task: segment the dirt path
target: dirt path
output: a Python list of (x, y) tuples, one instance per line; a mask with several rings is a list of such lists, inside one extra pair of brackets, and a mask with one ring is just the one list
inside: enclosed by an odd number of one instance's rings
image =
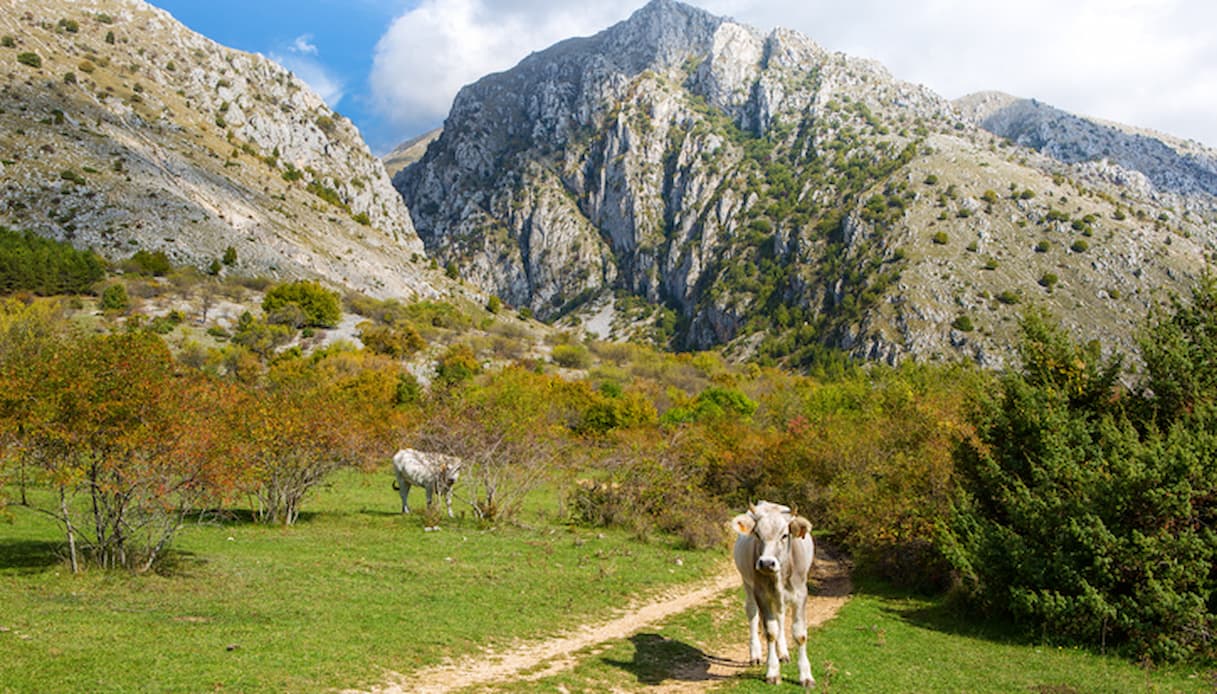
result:
[[(387, 671), (384, 683), (365, 691), (369, 694), (403, 694), (410, 692), (433, 694), (515, 679), (535, 680), (561, 672), (576, 665), (578, 651), (606, 641), (625, 638), (668, 617), (714, 601), (727, 591), (738, 587), (739, 577), (731, 562), (724, 562), (722, 570), (709, 580), (680, 592), (665, 594), (609, 622), (585, 627), (573, 633), (537, 643), (527, 643), (506, 652), (485, 654), (405, 674)], [(714, 682), (731, 676), (749, 666), (746, 627), (742, 627), (738, 637), (727, 641), (728, 646), (715, 653), (706, 653), (701, 663), (674, 668), (668, 681), (651, 689), (658, 692), (678, 693), (703, 691)], [(814, 628), (833, 618), (846, 601), (852, 589), (847, 562), (818, 547), (812, 574), (813, 595), (808, 602), (808, 626)], [(348, 690), (343, 694), (360, 694), (362, 690)], [(743, 623), (741, 601), (739, 623)]]

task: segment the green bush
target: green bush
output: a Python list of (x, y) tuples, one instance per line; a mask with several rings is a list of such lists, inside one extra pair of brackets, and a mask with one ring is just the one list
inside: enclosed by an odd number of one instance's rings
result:
[(996, 296), (997, 300), (1001, 303), (1007, 305), (1012, 305), (1020, 303), (1021, 299), (1016, 292), (1009, 290), (1004, 290)]
[(481, 371), (481, 365), (471, 347), (465, 344), (456, 344), (447, 349), (436, 362), (436, 380), (445, 385), (452, 385), (468, 380)]
[(116, 283), (108, 286), (103, 290), (100, 299), (100, 305), (103, 310), (110, 311), (125, 311), (130, 305), (129, 297), (125, 285), (121, 283)]
[(660, 417), (664, 424), (673, 424), (722, 419), (726, 417), (745, 418), (751, 417), (757, 410), (758, 404), (736, 389), (718, 386), (709, 386), (689, 403), (672, 407)]
[(329, 328), (337, 327), (342, 315), (340, 298), (337, 293), (326, 289), (316, 281), (301, 280), (275, 286), (267, 291), (262, 304), (263, 311), (269, 316), (281, 311), (290, 306), (298, 308), (302, 317), (301, 326)]
[(962, 332), (971, 332), (974, 330), (974, 326), (969, 316), (965, 315), (960, 315), (952, 323), (953, 328)]
[(36, 53), (30, 52), (23, 52), (17, 55), (17, 61), (22, 64), (36, 68), (40, 68), (42, 64), (42, 60)]
[(94, 252), (77, 250), (69, 244), (47, 239), (28, 231), (18, 232), (0, 226), (0, 292), (28, 291), (43, 295), (85, 293), (106, 274), (104, 261)]
[(560, 344), (553, 347), (551, 356), (554, 363), (565, 368), (576, 369), (587, 369), (591, 364), (591, 356), (586, 346), (575, 344)]
[[(1022, 370), (1007, 373), (997, 394), (975, 413), (976, 439), (964, 441), (956, 454), (959, 490), (944, 537), (944, 551), (961, 578), (960, 589), (968, 604), (985, 613), (1013, 618), (1031, 633), (1054, 642), (1114, 648), (1154, 661), (1215, 657), (1217, 648), (1212, 637), (1217, 626), (1214, 564), (1217, 553), (1217, 409), (1211, 406), (1217, 391), (1207, 382), (1187, 407), (1170, 407), (1153, 388), (1185, 380), (1199, 369), (1209, 374), (1217, 353), (1207, 330), (1215, 325), (1210, 317), (1200, 327), (1183, 312), (1152, 327), (1148, 337), (1165, 346), (1160, 352), (1146, 351), (1150, 370), (1149, 389), (1134, 397), (1119, 387), (1120, 359), (1103, 359), (1099, 345), (1076, 346), (1062, 329), (1035, 313), (1023, 319)], [(1152, 413), (1166, 413), (1157, 423)]]
[(172, 264), (164, 251), (149, 251), (141, 249), (135, 252), (129, 260), (123, 266), (129, 271), (148, 276), (165, 276), (172, 270)]
[(938, 231), (932, 236), (932, 240), (934, 244), (941, 245), (947, 245), (949, 238), (946, 232), (942, 231)]

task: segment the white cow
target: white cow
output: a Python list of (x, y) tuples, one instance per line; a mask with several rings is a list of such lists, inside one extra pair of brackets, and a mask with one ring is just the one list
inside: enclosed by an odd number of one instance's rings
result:
[(790, 658), (785, 635), (785, 614), (788, 607), (794, 608), (792, 635), (798, 647), (799, 681), (805, 687), (815, 686), (806, 650), (807, 634), (806, 617), (807, 581), (814, 554), (814, 543), (810, 534), (811, 524), (807, 519), (794, 514), (788, 506), (762, 501), (750, 507), (749, 512), (736, 517), (732, 522), (738, 534), (734, 549), (734, 560), (743, 582), (750, 635), (750, 659), (753, 665), (761, 662), (761, 644), (758, 632), (763, 619), (768, 649), (766, 679), (771, 685), (780, 682), (780, 662), (788, 662)]
[(411, 513), (406, 499), (411, 485), (421, 486), (425, 489), (427, 507), (431, 506), (434, 494), (439, 493), (445, 496), (448, 517), (453, 517), (452, 504), (452, 489), (458, 478), (463, 461), (459, 458), (439, 453), (418, 451), (413, 449), (401, 449), (392, 458), (396, 480), (393, 486), (399, 491), (402, 503), (402, 513)]

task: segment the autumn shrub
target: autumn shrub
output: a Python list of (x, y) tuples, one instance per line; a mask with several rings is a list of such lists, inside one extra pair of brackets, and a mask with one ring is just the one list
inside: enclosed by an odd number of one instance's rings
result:
[(359, 340), (371, 351), (391, 357), (400, 359), (411, 355), (425, 348), (427, 343), (412, 326), (404, 325), (396, 327), (365, 321), (357, 325)]
[(606, 383), (597, 391), (588, 395), (577, 422), (574, 426), (575, 431), (584, 434), (602, 435), (614, 430), (637, 427), (654, 426), (658, 420), (657, 410), (649, 398), (636, 390), (626, 391), (619, 387), (606, 386)]
[(569, 495), (569, 508), (575, 521), (595, 525), (614, 525), (629, 529), (643, 540), (660, 533), (667, 533), (679, 538), (686, 547), (705, 548), (721, 545), (726, 537), (727, 506), (706, 489), (684, 431), (658, 432), (654, 430), (636, 429), (618, 432), (610, 450), (601, 464), (609, 473), (608, 479), (576, 482)]
[(559, 481), (578, 466), (579, 455), (569, 428), (585, 386), (515, 366), (476, 379), (473, 375), (453, 383), (448, 389), (434, 393), (420, 410), (422, 420), (408, 439), (414, 447), (456, 455), (466, 462), (454, 497), (468, 502), (476, 517), (487, 523), (510, 519), (518, 514), (527, 495), (544, 483)]
[(263, 522), (291, 525), (299, 519), (305, 498), (334, 471), (347, 467), (366, 467), (386, 458), (401, 439), (406, 426), (404, 415), (397, 409), (401, 370), (396, 364), (367, 353), (333, 348), (306, 356), (281, 359), (248, 392), (248, 405), (241, 410), (239, 433), (244, 444), (251, 491), (258, 502), (256, 513)]
[(43, 510), (62, 526), (72, 571), (80, 571), (87, 561), (104, 568), (129, 568), (145, 572), (155, 566), (190, 513), (235, 491), (234, 461), (239, 460), (229, 404), (235, 387), (195, 372), (178, 372), (163, 339), (149, 332), (136, 330), (46, 343), (48, 354), (14, 373), (5, 367), (7, 392), (18, 397), (3, 405), (6, 421), (17, 424), (17, 450), (25, 462), (36, 469), (55, 493)]

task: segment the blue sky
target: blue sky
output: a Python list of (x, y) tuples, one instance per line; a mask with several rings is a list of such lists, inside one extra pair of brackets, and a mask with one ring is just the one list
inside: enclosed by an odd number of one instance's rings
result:
[[(1036, 99), (1073, 112), (1157, 130), (1217, 147), (1217, 43), (1211, 36), (1217, 21), (1217, 4), (1207, 0), (1028, 0), (1004, 3), (964, 0), (694, 0), (690, 3), (765, 30), (779, 25), (802, 32), (827, 48), (882, 62), (896, 78), (924, 84), (949, 99), (987, 88)], [(331, 106), (354, 121), (377, 154), (441, 124), (458, 89), (487, 73), (507, 69), (530, 53), (568, 37), (592, 34), (628, 16), (646, 0), (630, 0), (627, 4), (543, 0), (151, 0), (191, 28), (224, 45), (265, 55), (283, 63), (322, 95)]]

